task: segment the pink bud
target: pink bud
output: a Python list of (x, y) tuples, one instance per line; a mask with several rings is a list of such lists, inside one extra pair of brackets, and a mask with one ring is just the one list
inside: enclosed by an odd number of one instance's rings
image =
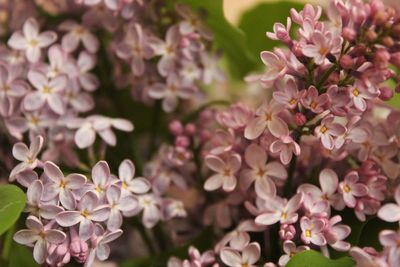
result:
[(200, 134), (200, 138), (201, 142), (205, 142), (209, 140), (211, 136), (210, 132), (207, 130), (202, 130)]
[(184, 136), (178, 136), (175, 140), (175, 144), (177, 147), (181, 147), (186, 148), (190, 145), (190, 141), (188, 137)]
[(395, 89), (396, 93), (400, 93), (400, 84), (398, 84)]
[(354, 41), (356, 37), (357, 34), (355, 30), (351, 28), (345, 27), (343, 30), (342, 35), (343, 33), (343, 38), (348, 41)]
[(343, 55), (340, 59), (340, 64), (343, 69), (351, 69), (353, 66), (353, 58), (351, 56), (347, 55)]
[(196, 128), (195, 124), (191, 123), (188, 123), (185, 127), (185, 133), (191, 136), (195, 134), (196, 132)]
[(284, 240), (289, 240), (293, 239), (296, 233), (296, 230), (294, 226), (293, 225), (283, 224), (282, 224), (279, 231), (279, 236)]
[(383, 87), (379, 89), (380, 93), (379, 98), (384, 101), (386, 101), (390, 100), (393, 96), (393, 92), (391, 88), (384, 86), (386, 87)]
[(371, 10), (371, 14), (373, 15), (377, 13), (379, 11), (381, 11), (385, 9), (385, 7), (382, 1), (380, 0), (373, 0), (369, 3)]
[(386, 49), (378, 49), (374, 56), (373, 62), (376, 68), (381, 69), (387, 69), (389, 65), (389, 61), (391, 58), (390, 54), (389, 53)]
[(294, 116), (294, 121), (297, 126), (303, 126), (307, 121), (307, 119), (304, 114), (297, 112)]
[(175, 135), (179, 135), (182, 134), (183, 130), (183, 127), (180, 121), (176, 120), (173, 120), (173, 121), (169, 123), (169, 129), (171, 133), (171, 134)]
[(400, 52), (396, 52), (391, 54), (390, 63), (391, 63), (397, 67), (400, 68)]
[(297, 57), (301, 57), (304, 56), (302, 52), (302, 45), (298, 42), (294, 42), (294, 43), (291, 50), (293, 54)]
[(89, 252), (88, 244), (80, 239), (78, 234), (75, 228), (71, 228), (70, 233), (71, 237), (70, 250), (71, 255), (75, 258), (77, 262), (81, 263), (85, 262), (88, 256)]

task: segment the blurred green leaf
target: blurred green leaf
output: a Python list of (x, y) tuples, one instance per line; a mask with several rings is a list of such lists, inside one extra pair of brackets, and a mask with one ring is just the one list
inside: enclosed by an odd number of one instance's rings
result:
[(9, 259), (9, 263), (8, 267), (39, 267), (39, 265), (34, 261), (33, 257), (32, 250), (31, 250), (25, 246), (17, 244), (18, 243), (13, 242)]
[(343, 257), (339, 259), (333, 260), (325, 257), (317, 251), (313, 250), (307, 250), (309, 251), (304, 251), (293, 256), (286, 266), (287, 267), (351, 267), (355, 265), (350, 257)]
[(243, 13), (239, 23), (239, 28), (246, 34), (247, 40), (246, 46), (250, 49), (253, 56), (257, 58), (257, 62), (258, 66), (262, 66), (262, 62), (259, 58), (260, 52), (266, 50), (272, 50), (273, 47), (282, 45), (281, 42), (270, 40), (266, 35), (266, 31), (272, 31), (274, 23), (280, 22), (285, 26), (287, 18), (290, 14), (290, 9), (294, 8), (298, 10), (302, 9), (303, 5), (294, 2), (278, 1), (280, 2), (268, 3), (262, 3), (254, 7)]
[(379, 234), (382, 230), (389, 229), (395, 230), (399, 228), (397, 223), (391, 223), (385, 222), (381, 220), (377, 217), (374, 217), (369, 220), (365, 222), (360, 233), (358, 243), (357, 245), (360, 247), (364, 247), (367, 246), (372, 247), (379, 251), (383, 248), (379, 241)]
[(224, 16), (223, 7), (223, 0), (178, 0), (178, 2), (185, 3), (191, 6), (195, 10), (199, 11), (204, 10), (206, 11), (206, 23), (213, 31), (214, 35), (214, 39), (218, 47), (222, 49), (228, 60), (228, 67), (233, 77), (239, 79), (243, 78), (246, 74), (255, 69), (258, 59), (250, 53), (247, 47), (245, 34), (239, 29), (228, 22)]
[(26, 198), (24, 192), (18, 187), (14, 185), (9, 184), (5, 185), (0, 185), (0, 236), (5, 232), (16, 222), (19, 217), (25, 206)]

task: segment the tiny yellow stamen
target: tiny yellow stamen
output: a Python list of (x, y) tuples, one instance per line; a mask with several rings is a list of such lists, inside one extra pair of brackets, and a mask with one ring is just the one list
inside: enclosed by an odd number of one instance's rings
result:
[(309, 238), (311, 237), (311, 231), (310, 230), (306, 230), (305, 232), (305, 236)]
[(326, 126), (322, 126), (320, 129), (320, 132), (324, 134), (328, 129)]
[(347, 193), (351, 191), (351, 188), (346, 184), (343, 189), (343, 191)]
[(52, 89), (50, 87), (46, 86), (43, 87), (43, 92), (44, 94), (48, 94), (52, 92)]
[(88, 211), (85, 210), (81, 212), (81, 215), (86, 218), (90, 215)]
[(360, 93), (358, 89), (356, 88), (354, 88), (352, 92), (354, 96), (356, 96), (357, 97)]

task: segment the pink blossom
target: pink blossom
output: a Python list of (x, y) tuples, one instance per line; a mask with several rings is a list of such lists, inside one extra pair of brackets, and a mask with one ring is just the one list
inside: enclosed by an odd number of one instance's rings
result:
[(267, 72), (262, 75), (260, 79), (262, 83), (265, 87), (270, 87), (273, 83), (276, 80), (281, 78), (285, 75), (287, 71), (287, 67), (285, 61), (285, 59), (280, 58), (280, 57), (272, 52), (267, 51), (263, 51), (260, 55), (263, 62), (265, 64), (267, 68)]
[(135, 167), (131, 160), (125, 160), (121, 162), (121, 163), (118, 170), (119, 178), (120, 179), (122, 183), (121, 187), (122, 193), (122, 195), (128, 195), (132, 193), (138, 194), (142, 194), (147, 192), (150, 190), (151, 186), (149, 182), (146, 178), (142, 177), (138, 177), (134, 178), (135, 174)]
[(222, 262), (231, 267), (240, 267), (245, 266), (252, 267), (256, 267), (255, 263), (259, 260), (260, 256), (260, 247), (258, 243), (254, 242), (249, 244), (243, 249), (241, 253), (238, 251), (227, 247), (222, 249), (220, 255)]
[(248, 124), (245, 129), (244, 136), (248, 139), (252, 140), (257, 138), (267, 129), (276, 137), (287, 136), (289, 133), (288, 127), (284, 120), (279, 117), (279, 113), (283, 110), (284, 106), (274, 101), (269, 102), (271, 103), (265, 103), (258, 108), (255, 113), (256, 117), (251, 120)]
[(398, 186), (395, 191), (394, 198), (397, 204), (393, 203), (389, 203), (384, 205), (379, 209), (378, 213), (378, 217), (385, 221), (392, 222), (396, 222), (400, 221), (400, 186)]
[(290, 44), (291, 40), (290, 35), (290, 31), (292, 23), (290, 17), (288, 17), (286, 27), (281, 23), (275, 23), (273, 27), (273, 32), (268, 32), (266, 33), (267, 37), (273, 40), (279, 40), (285, 43), (286, 44)]
[(19, 31), (12, 34), (12, 35), (8, 41), (8, 45), (14, 49), (19, 50), (25, 51), (26, 58), (32, 63), (36, 63), (39, 59), (41, 55), (41, 49), (46, 47), (53, 43), (57, 38), (56, 32), (48, 31), (39, 34), (39, 26), (37, 21), (33, 18), (29, 18), (23, 25), (23, 32)]
[(115, 185), (111, 185), (107, 190), (106, 194), (107, 200), (110, 206), (110, 214), (107, 223), (107, 228), (111, 231), (117, 230), (121, 227), (122, 223), (122, 217), (121, 213), (128, 213), (137, 208), (138, 202), (136, 198), (132, 195), (128, 195), (124, 196), (121, 195), (121, 189)]
[(279, 259), (279, 266), (286, 266), (286, 265), (295, 254), (296, 256), (296, 254), (306, 250), (310, 250), (308, 246), (300, 246), (296, 247), (296, 244), (292, 241), (288, 240), (283, 243), (283, 251), (287, 254), (282, 255)]
[(289, 136), (283, 136), (271, 143), (271, 144), (269, 148), (272, 153), (279, 153), (280, 160), (283, 164), (288, 165), (291, 160), (293, 155), (298, 156), (300, 155), (300, 146), (294, 141), (292, 137), (288, 135)]
[(281, 224), (292, 223), (296, 222), (298, 218), (298, 214), (296, 212), (300, 207), (302, 203), (303, 199), (303, 194), (299, 193), (295, 195), (288, 201), (279, 197), (272, 198), (267, 201), (265, 207), (266, 210), (259, 215), (255, 219), (255, 223), (263, 225), (271, 225), (280, 222)]
[(331, 150), (333, 149), (335, 144), (335, 140), (334, 138), (339, 136), (345, 133), (346, 132), (346, 128), (340, 124), (335, 122), (334, 121), (335, 117), (333, 115), (329, 115), (322, 120), (320, 125), (315, 128), (315, 135), (319, 138), (320, 138), (323, 145), (326, 149)]
[(337, 215), (330, 218), (324, 230), (324, 235), (326, 239), (328, 244), (333, 248), (338, 251), (348, 251), (351, 247), (350, 243), (343, 241), (346, 237), (348, 237), (351, 231), (351, 229), (349, 226), (341, 224), (337, 224), (343, 219), (338, 215)]
[(211, 40), (213, 37), (213, 33), (207, 26), (199, 16), (187, 5), (182, 3), (179, 3), (175, 5), (177, 13), (185, 19), (184, 21), (180, 22), (179, 27), (180, 32), (182, 35), (186, 35), (192, 33), (196, 31), (203, 37), (206, 39)]
[(237, 182), (236, 176), (235, 176), (241, 165), (241, 157), (237, 154), (232, 154), (225, 160), (217, 156), (211, 155), (206, 156), (205, 160), (206, 164), (209, 168), (218, 173), (213, 175), (207, 179), (204, 185), (204, 189), (208, 191), (212, 191), (222, 187), (225, 191), (229, 192), (234, 190), (236, 186)]
[(325, 224), (323, 220), (318, 218), (313, 218), (311, 219), (305, 216), (301, 218), (300, 222), (300, 226), (302, 231), (301, 238), (306, 244), (310, 244), (311, 243), (316, 245), (321, 246), (325, 245), (327, 242), (322, 232), (325, 226)]
[(324, 94), (319, 95), (317, 90), (314, 86), (310, 86), (301, 99), (301, 103), (305, 108), (309, 109), (315, 113), (320, 113), (324, 111), (324, 106), (328, 103), (329, 99), (328, 95), (324, 93)]
[(386, 262), (384, 258), (380, 257), (376, 254), (376, 250), (375, 253), (368, 253), (368, 249), (362, 249), (358, 247), (352, 247), (350, 251), (350, 255), (352, 256), (356, 263), (355, 267), (375, 266), (380, 267), (388, 267), (388, 265)]
[(365, 101), (376, 97), (377, 93), (370, 92), (370, 90), (364, 85), (362, 81), (357, 80), (354, 85), (355, 86), (348, 87), (350, 98), (353, 104), (357, 109), (361, 111), (365, 111), (367, 107), (367, 102)]
[(160, 199), (157, 197), (151, 194), (145, 194), (137, 197), (139, 202), (139, 206), (131, 215), (138, 213), (143, 210), (142, 221), (143, 225), (148, 228), (152, 228), (153, 227), (161, 220), (162, 216), (160, 209)]
[(85, 27), (72, 20), (67, 20), (59, 25), (59, 29), (67, 32), (62, 39), (62, 46), (65, 51), (69, 53), (75, 51), (78, 47), (81, 41), (84, 46), (89, 52), (93, 53), (97, 52), (99, 46), (99, 42), (95, 35), (92, 33)]
[(47, 248), (48, 244), (59, 244), (63, 242), (66, 237), (65, 233), (59, 230), (51, 229), (48, 225), (44, 226), (40, 220), (34, 216), (29, 216), (26, 221), (26, 225), (28, 229), (21, 230), (14, 234), (14, 240), (18, 243), (26, 245), (34, 246), (33, 256), (36, 262), (40, 264), (44, 263), (46, 258), (47, 252)]
[(292, 79), (288, 79), (286, 83), (283, 86), (282, 90), (273, 92), (273, 98), (278, 102), (285, 105), (289, 108), (292, 109), (296, 108), (297, 105), (302, 98), (305, 92), (305, 90), (301, 90), (301, 91), (298, 90), (296, 82)]
[(379, 233), (379, 238), (380, 242), (388, 251), (388, 262), (390, 266), (399, 266), (400, 264), (400, 249), (398, 245), (400, 242), (400, 233), (395, 231), (389, 230), (384, 230)]
[(316, 30), (311, 36), (311, 40), (313, 44), (304, 45), (302, 49), (303, 54), (308, 57), (312, 58), (316, 64), (321, 65), (325, 63), (327, 59), (327, 55), (331, 53), (332, 54), (336, 54), (340, 52), (342, 42), (342, 38), (336, 35), (334, 36), (330, 31), (324, 34)]
[(363, 184), (359, 182), (359, 176), (357, 171), (351, 171), (345, 176), (344, 181), (339, 184), (338, 192), (342, 194), (345, 204), (349, 207), (354, 208), (356, 204), (356, 197), (360, 197), (365, 196), (368, 192), (368, 188)]
[(31, 143), (29, 149), (23, 142), (16, 143), (13, 147), (12, 153), (14, 157), (21, 162), (12, 169), (9, 180), (14, 182), (15, 175), (23, 171), (30, 169), (34, 169), (38, 165), (39, 161), (37, 157), (43, 145), (43, 137), (39, 136), (36, 136)]

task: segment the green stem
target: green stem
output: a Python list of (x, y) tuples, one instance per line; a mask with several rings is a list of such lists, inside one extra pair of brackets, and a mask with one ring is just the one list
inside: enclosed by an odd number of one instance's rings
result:
[(151, 158), (156, 149), (158, 131), (159, 129), (160, 119), (162, 112), (162, 104), (160, 100), (159, 100), (155, 103), (153, 117), (152, 122), (152, 126), (149, 143), (149, 153), (148, 157)]
[(136, 222), (134, 223), (142, 239), (146, 245), (149, 253), (150, 255), (154, 255), (156, 254), (156, 250), (153, 244), (153, 243), (152, 239), (151, 239), (143, 225), (139, 222), (134, 221)]
[(317, 88), (319, 92), (321, 88), (321, 87), (326, 81), (332, 73), (336, 70), (337, 66), (335, 63), (333, 66), (332, 66), (326, 71), (325, 72), (318, 83), (316, 85)]
[[(297, 156), (295, 155), (293, 155), (292, 159), (291, 159), (288, 171), (288, 177), (284, 187), (284, 196), (289, 197), (291, 192), (293, 179), (296, 168), (297, 162)], [(295, 142), (299, 144), (301, 137), (301, 133), (298, 133), (295, 139)]]

